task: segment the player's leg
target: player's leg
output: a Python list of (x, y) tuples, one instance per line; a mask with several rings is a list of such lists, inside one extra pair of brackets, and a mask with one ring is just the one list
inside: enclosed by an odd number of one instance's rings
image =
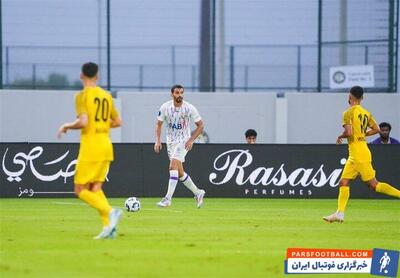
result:
[(203, 205), (205, 192), (204, 190), (198, 188), (193, 181), (189, 174), (187, 174), (184, 170), (182, 162), (179, 169), (179, 178), (182, 183), (194, 194), (196, 201), (198, 209), (199, 208)]
[(344, 213), (349, 199), (350, 193), (350, 186), (351, 180), (347, 179), (341, 179), (339, 183), (339, 188), (338, 203), (338, 207), (337, 211), (343, 213)]
[(173, 196), (178, 180), (178, 166), (174, 158), (173, 157), (177, 147), (177, 144), (167, 144), (167, 148), (168, 156), (170, 160), (169, 171), (169, 176), (168, 187), (166, 195), (161, 201), (156, 204), (160, 207), (167, 207), (171, 205), (171, 200)]
[(94, 239), (116, 238), (117, 232), (116, 228), (118, 223), (122, 216), (122, 210), (112, 208), (109, 203), (102, 189), (103, 182), (94, 182), (91, 187), (91, 191), (95, 194), (102, 200), (103, 204), (103, 209), (98, 211), (101, 217), (103, 222), (103, 229)]
[(103, 227), (107, 227), (109, 224), (109, 213), (110, 213), (112, 209), (102, 189), (103, 182), (96, 182), (91, 185), (90, 190), (95, 194), (101, 199), (103, 203), (104, 209), (100, 210), (99, 213), (103, 223)]
[(350, 184), (351, 180), (342, 178), (339, 183), (339, 184), (338, 207), (336, 212), (328, 216), (323, 217), (324, 220), (328, 222), (343, 222), (344, 220), (344, 213), (350, 194)]
[(109, 215), (111, 214), (112, 210), (106, 199), (102, 196), (103, 194), (96, 192), (101, 190), (104, 181), (109, 168), (110, 162), (108, 161), (104, 161), (102, 162), (78, 162), (76, 169), (76, 173), (74, 179), (76, 184), (75, 189), (75, 194), (81, 199), (97, 210), (101, 216), (104, 227), (100, 237), (94, 237), (97, 238), (107, 238), (110, 234), (110, 230), (105, 229), (110, 225), (109, 220), (107, 221), (103, 219), (103, 216), (108, 215), (109, 218), (110, 219)]
[(366, 182), (370, 188), (379, 193), (380, 193), (394, 197), (399, 198), (400, 198), (400, 190), (397, 189), (389, 184), (384, 182), (380, 182), (374, 177), (373, 179), (366, 181)]
[(177, 150), (174, 154), (174, 158), (178, 161), (176, 163), (178, 167), (178, 173), (179, 179), (194, 195), (195, 200), (196, 198), (197, 207), (199, 208), (203, 205), (203, 201), (205, 193), (205, 191), (197, 187), (189, 175), (185, 172), (183, 167), (183, 163), (185, 160), (186, 155), (188, 151), (186, 150), (184, 145), (182, 144)]
[(107, 208), (105, 205), (103, 200), (96, 194), (90, 190), (88, 185), (76, 184), (75, 185), (75, 190), (74, 188), (75, 193), (79, 198), (98, 211), (100, 215), (103, 213), (107, 213)]
[[(97, 236), (103, 238), (106, 237), (104, 233), (106, 225), (103, 217), (101, 216), (106, 213), (102, 211), (102, 202), (98, 196), (90, 190), (90, 184), (85, 185), (79, 184), (75, 184), (74, 189), (75, 194), (78, 198), (82, 200), (92, 207), (96, 209), (99, 213), (103, 223), (103, 228), (102, 232)], [(77, 180), (75, 177), (75, 181)]]
[(384, 182), (380, 182), (376, 179), (375, 175), (375, 171), (372, 166), (372, 163), (368, 162), (369, 163), (363, 163), (362, 165), (361, 172), (360, 172), (362, 180), (373, 190), (379, 193), (385, 194), (393, 197), (400, 198), (400, 191), (389, 184)]
[(358, 173), (356, 166), (353, 162), (348, 159), (344, 167), (339, 184), (338, 207), (336, 212), (328, 216), (323, 217), (324, 220), (328, 222), (344, 222), (344, 214), (350, 194), (350, 185), (351, 181), (357, 177)]
[(180, 162), (174, 158), (171, 158), (169, 168), (169, 177), (167, 193), (165, 197), (169, 200), (171, 200), (175, 191), (179, 178), (178, 170), (179, 168), (179, 164)]
[(184, 170), (183, 165), (184, 164), (180, 163), (178, 172), (179, 174), (179, 180), (195, 195), (197, 195), (198, 194), (200, 190), (198, 188), (194, 183), (190, 176)]

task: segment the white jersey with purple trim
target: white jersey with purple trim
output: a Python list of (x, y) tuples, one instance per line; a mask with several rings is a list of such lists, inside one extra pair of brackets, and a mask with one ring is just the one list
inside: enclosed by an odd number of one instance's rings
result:
[(161, 105), (157, 118), (158, 120), (166, 123), (167, 129), (167, 144), (172, 143), (185, 143), (191, 137), (190, 120), (191, 120), (195, 123), (201, 120), (201, 117), (198, 112), (196, 108), (191, 104), (185, 101), (184, 100), (180, 107), (175, 107), (173, 100), (171, 100)]

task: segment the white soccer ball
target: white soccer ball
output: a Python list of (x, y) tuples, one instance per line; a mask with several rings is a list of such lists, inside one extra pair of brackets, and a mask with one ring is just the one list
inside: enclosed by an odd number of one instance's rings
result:
[(132, 212), (138, 212), (140, 210), (141, 206), (140, 201), (135, 197), (129, 197), (125, 202), (125, 207), (127, 211)]

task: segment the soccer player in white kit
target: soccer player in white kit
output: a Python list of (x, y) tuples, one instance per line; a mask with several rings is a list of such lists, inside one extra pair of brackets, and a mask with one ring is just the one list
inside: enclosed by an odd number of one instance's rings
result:
[[(162, 125), (165, 121), (167, 128), (167, 150), (170, 161), (169, 170), (170, 176), (168, 184), (168, 188), (166, 196), (156, 204), (160, 207), (167, 207), (171, 205), (171, 200), (179, 179), (187, 188), (193, 192), (199, 209), (202, 205), (205, 191), (197, 188), (189, 175), (184, 171), (183, 164), (187, 152), (192, 149), (194, 141), (201, 133), (204, 127), (204, 124), (196, 108), (191, 104), (183, 100), (184, 89), (182, 85), (174, 85), (171, 89), (171, 98), (173, 99), (161, 105), (157, 118), (156, 129), (156, 138), (154, 146), (154, 152), (159, 153), (162, 147), (160, 138)], [(196, 128), (192, 134), (190, 128), (190, 121), (195, 122)]]

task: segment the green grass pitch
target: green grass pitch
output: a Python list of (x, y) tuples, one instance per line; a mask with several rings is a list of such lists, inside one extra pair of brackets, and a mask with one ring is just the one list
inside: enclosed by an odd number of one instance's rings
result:
[[(196, 209), (194, 199), (174, 198), (171, 208), (159, 209), (155, 205), (159, 198), (141, 198), (142, 210), (137, 213), (125, 213), (119, 227), (118, 239), (96, 241), (92, 239), (101, 229), (101, 223), (96, 211), (77, 199), (0, 199), (0, 277), (224, 277), (289, 277), (284, 272), (284, 260), (286, 249), (290, 247), (364, 249), (380, 248), (400, 250), (400, 203), (396, 200), (349, 200), (345, 222), (330, 224), (323, 221), (322, 216), (332, 213), (336, 208), (336, 200), (288, 200), (266, 199), (228, 199), (206, 198), (204, 208)], [(372, 277), (368, 274), (315, 274), (311, 275), (290, 275), (290, 277)], [(122, 207), (124, 199), (110, 199), (111, 205)]]

